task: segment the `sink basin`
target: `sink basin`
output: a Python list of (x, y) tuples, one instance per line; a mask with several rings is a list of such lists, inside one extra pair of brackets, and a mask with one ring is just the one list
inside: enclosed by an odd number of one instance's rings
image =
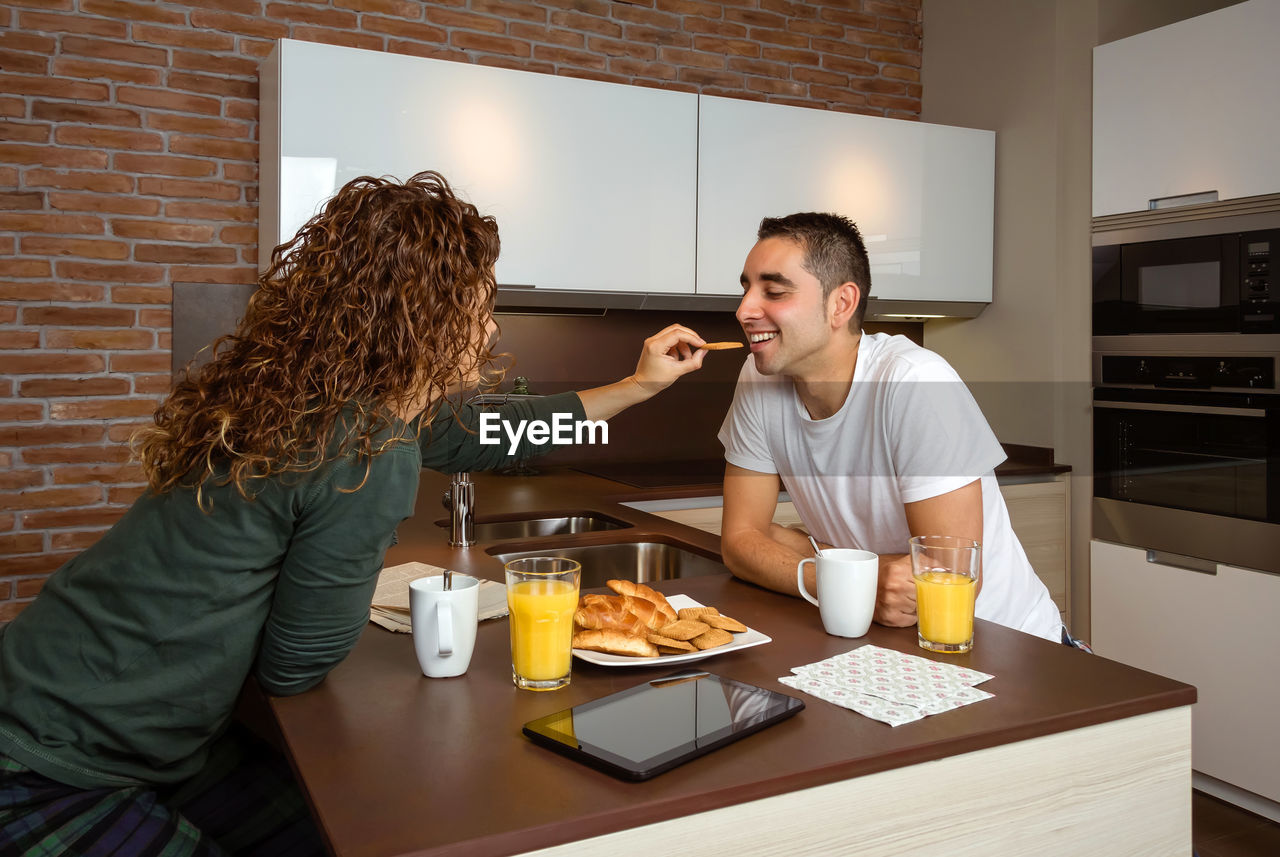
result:
[(581, 589), (603, 587), (607, 579), (622, 578), (642, 582), (724, 573), (728, 572), (728, 568), (712, 557), (657, 536), (644, 536), (646, 540), (550, 547), (528, 550), (490, 549), (489, 553), (504, 563), (517, 558), (552, 555), (576, 560), (582, 564)]
[[(631, 525), (609, 517), (593, 513), (568, 513), (559, 515), (518, 519), (491, 519), (479, 520), (474, 523), (474, 537), (476, 541), (499, 541), (620, 529)], [(437, 521), (437, 525), (447, 529), (450, 525), (450, 521)]]

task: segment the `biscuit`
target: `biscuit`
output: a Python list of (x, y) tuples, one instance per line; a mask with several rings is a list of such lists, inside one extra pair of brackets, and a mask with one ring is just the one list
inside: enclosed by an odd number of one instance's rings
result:
[[(658, 647), (659, 651), (664, 653), (681, 652), (693, 652), (698, 650), (694, 645), (688, 642), (651, 633), (647, 635), (646, 639), (651, 643)], [(667, 652), (663, 652), (664, 649), (671, 650)]]
[(744, 344), (734, 341), (726, 341), (724, 342), (713, 342), (705, 343), (701, 348), (711, 351), (726, 350), (740, 348)]
[(666, 637), (678, 640), (689, 640), (702, 634), (708, 630), (709, 626), (704, 622), (692, 620), (681, 620), (668, 624), (658, 629), (658, 633)]
[(706, 615), (699, 617), (699, 621), (703, 622), (713, 628), (717, 628), (731, 632), (740, 633), (748, 630), (747, 626), (739, 621), (727, 616), (718, 614), (716, 615)]
[(708, 615), (718, 615), (719, 611), (716, 607), (698, 606), (700, 607), (681, 608), (678, 612), (678, 618), (681, 620), (689, 619), (702, 621), (701, 617)]
[(732, 634), (726, 630), (715, 628), (710, 628), (690, 641), (700, 650), (706, 650), (730, 643), (733, 639)]

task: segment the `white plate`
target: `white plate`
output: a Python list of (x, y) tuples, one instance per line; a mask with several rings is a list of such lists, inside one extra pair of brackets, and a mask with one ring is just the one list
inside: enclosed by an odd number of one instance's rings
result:
[[(675, 655), (663, 655), (656, 657), (645, 658), (612, 654), (578, 649), (572, 650), (575, 657), (590, 663), (605, 666), (624, 666), (631, 667), (672, 665), (691, 662), (771, 642), (771, 637), (748, 627), (745, 632), (734, 633), (734, 642), (711, 649)], [(685, 608), (704, 606), (688, 596), (678, 594), (668, 596), (668, 601), (672, 608), (678, 611)]]

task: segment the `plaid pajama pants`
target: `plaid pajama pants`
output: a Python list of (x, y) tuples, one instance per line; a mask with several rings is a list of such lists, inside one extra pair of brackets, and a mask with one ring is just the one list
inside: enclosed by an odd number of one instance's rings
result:
[(107, 857), (225, 857), (229, 855), (253, 855), (257, 857), (307, 857), (324, 854), (324, 848), (286, 761), (274, 750), (237, 726), (217, 743), (207, 767), (189, 781), (172, 786), (81, 789), (55, 782), (0, 754), (0, 857)]

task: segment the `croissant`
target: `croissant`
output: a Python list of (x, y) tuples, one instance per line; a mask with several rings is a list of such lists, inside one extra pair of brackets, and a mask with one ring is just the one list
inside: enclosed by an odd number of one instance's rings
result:
[(622, 599), (625, 609), (639, 618), (649, 631), (657, 631), (670, 623), (662, 610), (657, 604), (642, 598), (624, 595)]
[(621, 655), (627, 655), (641, 657), (657, 657), (659, 652), (655, 645), (640, 637), (627, 635), (617, 631), (607, 630), (583, 630), (574, 635), (572, 645), (575, 648)]
[(672, 608), (664, 595), (645, 584), (623, 579), (611, 579), (605, 582), (610, 589), (622, 596), (644, 599), (656, 605), (666, 619), (665, 625), (677, 620), (677, 612)]
[(626, 608), (622, 598), (596, 595), (583, 596), (582, 602), (574, 615), (574, 622), (582, 629), (619, 631), (628, 635), (643, 636), (648, 632), (649, 628), (645, 621)]

